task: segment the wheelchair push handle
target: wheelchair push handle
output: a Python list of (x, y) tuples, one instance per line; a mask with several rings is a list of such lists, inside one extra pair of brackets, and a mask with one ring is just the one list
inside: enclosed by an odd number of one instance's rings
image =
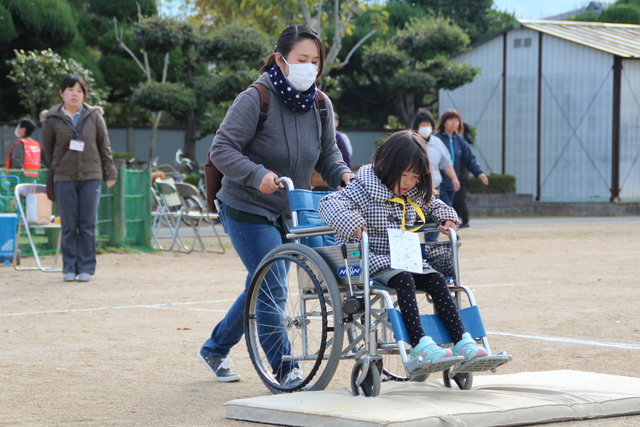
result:
[(277, 185), (281, 183), (285, 183), (284, 184), (289, 191), (294, 190), (295, 188), (293, 181), (288, 177), (279, 177), (274, 180), (275, 184)]

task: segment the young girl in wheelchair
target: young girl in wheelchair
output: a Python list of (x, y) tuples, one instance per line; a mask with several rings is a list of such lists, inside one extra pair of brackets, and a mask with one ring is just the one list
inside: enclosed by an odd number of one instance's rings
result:
[[(374, 155), (372, 164), (361, 167), (353, 181), (344, 189), (325, 196), (319, 203), (318, 211), (321, 218), (336, 231), (335, 240), (338, 245), (359, 242), (365, 229), (369, 236), (369, 270), (372, 279), (395, 289), (401, 313), (411, 341), (410, 357), (425, 360), (434, 360), (441, 357), (462, 356), (467, 360), (488, 354), (464, 329), (456, 306), (446, 284), (444, 276), (429, 265), (428, 260), (422, 260), (422, 274), (391, 268), (391, 253), (388, 229), (398, 229), (410, 231), (421, 221), (430, 220), (436, 222), (440, 231), (448, 235), (449, 227), (457, 231), (458, 217), (455, 210), (434, 196), (426, 148), (420, 136), (413, 131), (401, 131), (393, 134), (379, 147)], [(454, 342), (453, 351), (439, 347), (422, 329), (416, 297), (416, 288), (430, 295), (438, 313)]]

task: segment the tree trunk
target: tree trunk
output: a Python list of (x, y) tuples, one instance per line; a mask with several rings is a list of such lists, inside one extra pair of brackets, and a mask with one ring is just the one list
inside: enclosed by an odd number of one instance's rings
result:
[(399, 102), (401, 119), (407, 127), (410, 126), (412, 120), (415, 113), (415, 106), (414, 99), (413, 95), (409, 94), (410, 95), (404, 95), (400, 96)]
[(155, 156), (155, 150), (157, 135), (157, 130), (161, 121), (163, 111), (160, 111), (152, 114), (152, 128), (150, 141), (149, 154), (149, 163), (153, 163)]

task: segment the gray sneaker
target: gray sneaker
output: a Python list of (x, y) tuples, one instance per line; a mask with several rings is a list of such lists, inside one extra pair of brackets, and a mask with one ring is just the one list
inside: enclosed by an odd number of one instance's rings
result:
[(232, 364), (231, 359), (227, 356), (205, 356), (199, 351), (197, 355), (200, 360), (206, 365), (213, 374), (216, 380), (222, 382), (231, 382), (238, 381), (242, 378), (239, 374), (232, 372), (231, 368)]
[(303, 372), (298, 368), (293, 368), (287, 375), (281, 385), (281, 386), (289, 388), (293, 388), (297, 386), (302, 383), (304, 379), (303, 376)]
[(79, 273), (78, 278), (77, 280), (80, 282), (87, 282), (91, 281), (91, 274), (87, 273)]
[(68, 282), (75, 281), (76, 279), (76, 274), (74, 273), (64, 273), (63, 276), (63, 281)]

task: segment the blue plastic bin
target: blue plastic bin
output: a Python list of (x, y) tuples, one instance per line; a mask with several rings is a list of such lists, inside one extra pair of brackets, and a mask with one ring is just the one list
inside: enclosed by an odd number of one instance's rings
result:
[(5, 213), (0, 215), (0, 261), (6, 266), (10, 265), (10, 264), (13, 259), (16, 246), (15, 238), (16, 236), (18, 215), (14, 213)]

